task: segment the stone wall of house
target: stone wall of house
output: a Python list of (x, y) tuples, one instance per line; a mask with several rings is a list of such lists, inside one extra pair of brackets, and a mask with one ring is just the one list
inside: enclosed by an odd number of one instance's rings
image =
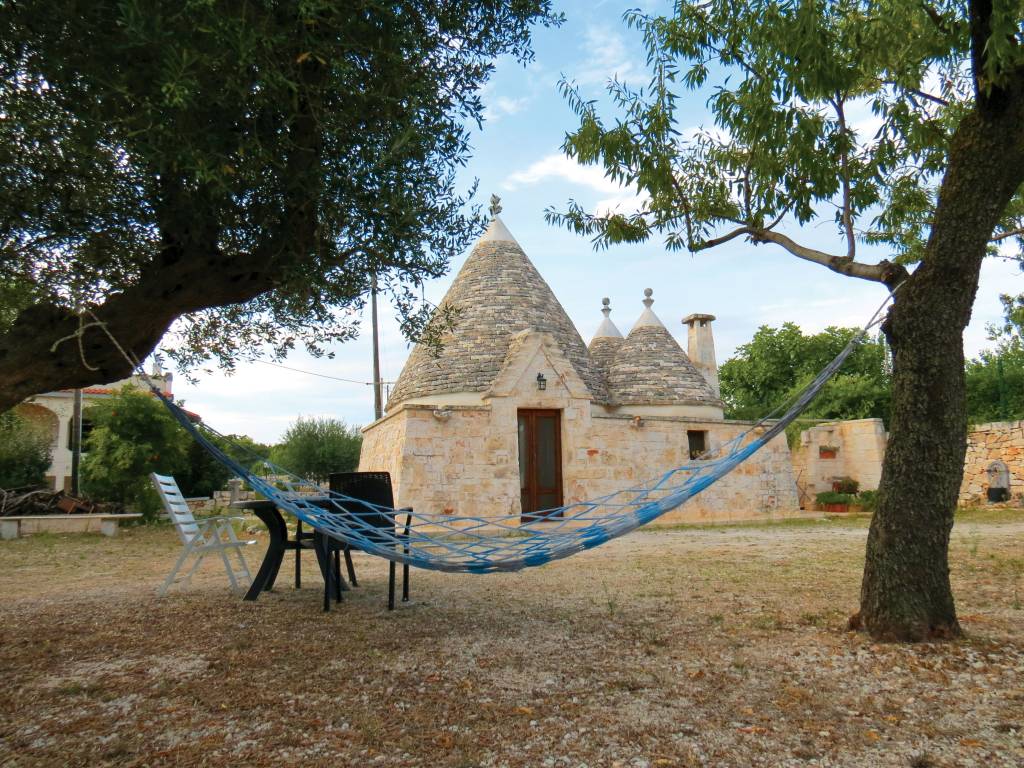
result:
[[(521, 513), (520, 495), (517, 414), (520, 407), (561, 410), (563, 504), (587, 500), (643, 483), (690, 460), (687, 430), (707, 431), (712, 449), (750, 428), (748, 424), (669, 416), (645, 416), (638, 420), (629, 414), (612, 415), (592, 404), (582, 384), (548, 346), (524, 345), (523, 357), (501, 374), (482, 406), (403, 405), (365, 429), (359, 470), (391, 471), (397, 506), (411, 506), (428, 514), (501, 516)], [(785, 437), (779, 437), (709, 489), (658, 521), (662, 523), (767, 519), (798, 513), (797, 496)], [(548, 389), (539, 392), (536, 381), (538, 371), (546, 377)]]
[[(566, 493), (573, 498), (592, 498), (633, 486), (645, 485), (665, 472), (690, 461), (687, 431), (705, 431), (709, 437), (708, 446), (713, 449), (733, 439), (748, 429), (751, 425), (739, 422), (705, 421), (676, 417), (644, 417), (639, 424), (627, 415), (595, 417), (586, 443), (572, 459), (573, 465), (566, 473), (573, 481), (566, 484)], [(797, 495), (786, 442), (784, 435), (772, 441), (709, 488), (659, 519), (655, 524), (671, 524), (683, 522), (718, 522), (755, 519), (768, 520), (798, 514)]]
[(1024, 421), (996, 422), (977, 425), (969, 432), (963, 479), (959, 499), (960, 504), (968, 505), (986, 501), (989, 482), (987, 471), (993, 462), (1000, 461), (1006, 463), (1010, 476), (1010, 493), (1012, 498), (1020, 498), (1024, 491)]
[[(454, 515), (519, 515), (520, 509), (516, 403), (506, 401), (486, 407), (454, 407), (443, 410), (409, 405), (366, 430), (359, 469), (391, 471), (397, 506), (411, 506), (424, 512)], [(562, 408), (562, 462), (564, 504), (587, 500), (639, 485), (689, 461), (687, 430), (707, 430), (713, 448), (743, 432), (749, 425), (732, 422), (702, 422), (678, 417), (646, 417), (638, 427), (630, 416), (590, 416), (586, 408)], [(777, 438), (711, 487), (657, 521), (663, 524), (781, 518), (799, 513), (797, 492), (784, 435)]]
[(815, 494), (832, 490), (833, 481), (847, 477), (857, 480), (861, 490), (876, 490), (881, 476), (881, 469), (887, 441), (887, 434), (881, 419), (874, 418), (824, 423), (802, 431), (799, 444), (792, 452), (792, 462), (802, 508), (813, 509)]

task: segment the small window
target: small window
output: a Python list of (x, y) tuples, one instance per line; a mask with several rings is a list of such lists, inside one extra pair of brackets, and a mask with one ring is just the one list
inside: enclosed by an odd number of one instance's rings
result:
[(690, 460), (700, 459), (707, 450), (707, 432), (698, 430), (688, 430), (687, 432)]

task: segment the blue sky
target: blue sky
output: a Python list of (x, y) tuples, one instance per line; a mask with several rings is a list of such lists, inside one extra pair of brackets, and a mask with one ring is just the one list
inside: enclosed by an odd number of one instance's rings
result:
[[(589, 208), (629, 204), (634, 195), (605, 180), (598, 169), (581, 167), (564, 157), (560, 148), (566, 132), (574, 128), (574, 117), (556, 88), (562, 73), (577, 82), (585, 96), (601, 99), (607, 79), (614, 76), (640, 86), (648, 80), (639, 35), (623, 26), (622, 11), (639, 4), (567, 2), (557, 4), (567, 17), (563, 27), (535, 31), (536, 60), (525, 67), (512, 60), (501, 60), (485, 90), (486, 118), (482, 131), (473, 131), (473, 156), (462, 178), (463, 188), (480, 179), (477, 202), (485, 203), (492, 192), (502, 196), (502, 219), (550, 285), (587, 343), (600, 321), (601, 297), (611, 298), (612, 318), (625, 335), (640, 313), (644, 287), (654, 288), (654, 310), (686, 348), (681, 318), (695, 311), (717, 315), (714, 331), (719, 363), (726, 359), (762, 325), (794, 321), (808, 332), (831, 325), (860, 326), (885, 298), (882, 286), (837, 275), (765, 244), (757, 248), (740, 240), (695, 256), (667, 252), (658, 241), (595, 252), (587, 240), (545, 224), (542, 211), (550, 206), (563, 208), (571, 197)], [(332, 416), (360, 426), (373, 420), (372, 387), (341, 382), (257, 363), (241, 364), (233, 377), (218, 371), (200, 375), (195, 386), (178, 376), (174, 392), (213, 427), (225, 433), (244, 433), (263, 441), (275, 441), (298, 416)], [(964, 336), (968, 356), (987, 346), (985, 325), (1002, 317), (998, 294), (1024, 292), (1024, 279), (1016, 264), (996, 259), (985, 264), (971, 325)], [(324, 375), (368, 382), (372, 377), (367, 308), (365, 330), (357, 340), (335, 347), (332, 361), (294, 352), (284, 365)], [(409, 350), (387, 305), (381, 306), (383, 379), (396, 380)], [(808, 228), (785, 230), (800, 241), (832, 252), (844, 247), (829, 216)], [(688, 95), (684, 103), (689, 111), (685, 130), (711, 125), (700, 95)], [(465, 253), (452, 262), (450, 274), (427, 285), (426, 298), (438, 303), (465, 258)], [(850, 120), (869, 130), (873, 118), (866, 109)], [(859, 259), (876, 260), (886, 255), (860, 246)], [(666, 4), (646, 3), (656, 11)]]

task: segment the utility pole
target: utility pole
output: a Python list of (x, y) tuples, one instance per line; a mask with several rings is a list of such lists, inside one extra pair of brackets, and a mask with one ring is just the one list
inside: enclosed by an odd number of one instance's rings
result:
[(70, 491), (73, 496), (79, 495), (80, 489), (79, 483), (81, 452), (82, 426), (82, 391), (79, 387), (73, 391), (73, 411), (70, 426), (70, 445), (72, 454), (71, 473), (71, 487)]
[(371, 277), (371, 308), (373, 352), (373, 379), (375, 420), (379, 420), (383, 415), (382, 385), (380, 371), (380, 359), (378, 325), (377, 292), (377, 278), (375, 272)]

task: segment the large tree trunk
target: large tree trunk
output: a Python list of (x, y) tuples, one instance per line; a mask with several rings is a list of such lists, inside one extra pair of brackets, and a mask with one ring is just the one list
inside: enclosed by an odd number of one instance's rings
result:
[(993, 113), (976, 112), (963, 120), (952, 141), (950, 157), (923, 262), (899, 289), (884, 327), (893, 351), (893, 379), (891, 431), (879, 489), (879, 503), (869, 533), (858, 620), (876, 639), (912, 641), (960, 635), (949, 577), (948, 546), (963, 470), (966, 442), (966, 413), (962, 333), (970, 318), (982, 260), (994, 228), (1024, 178), (1024, 100), (1015, 92)]
[[(133, 363), (110, 341), (113, 336), (128, 355), (140, 361), (145, 359), (154, 349), (175, 319), (184, 313), (246, 301), (274, 287), (273, 275), (263, 266), (243, 257), (204, 256), (198, 253), (155, 267), (124, 292), (113, 295), (80, 318), (70, 307), (36, 303), (21, 312), (10, 329), (0, 336), (0, 414), (30, 396), (52, 390), (109, 383), (131, 375)], [(95, 316), (106, 328), (92, 325)]]

